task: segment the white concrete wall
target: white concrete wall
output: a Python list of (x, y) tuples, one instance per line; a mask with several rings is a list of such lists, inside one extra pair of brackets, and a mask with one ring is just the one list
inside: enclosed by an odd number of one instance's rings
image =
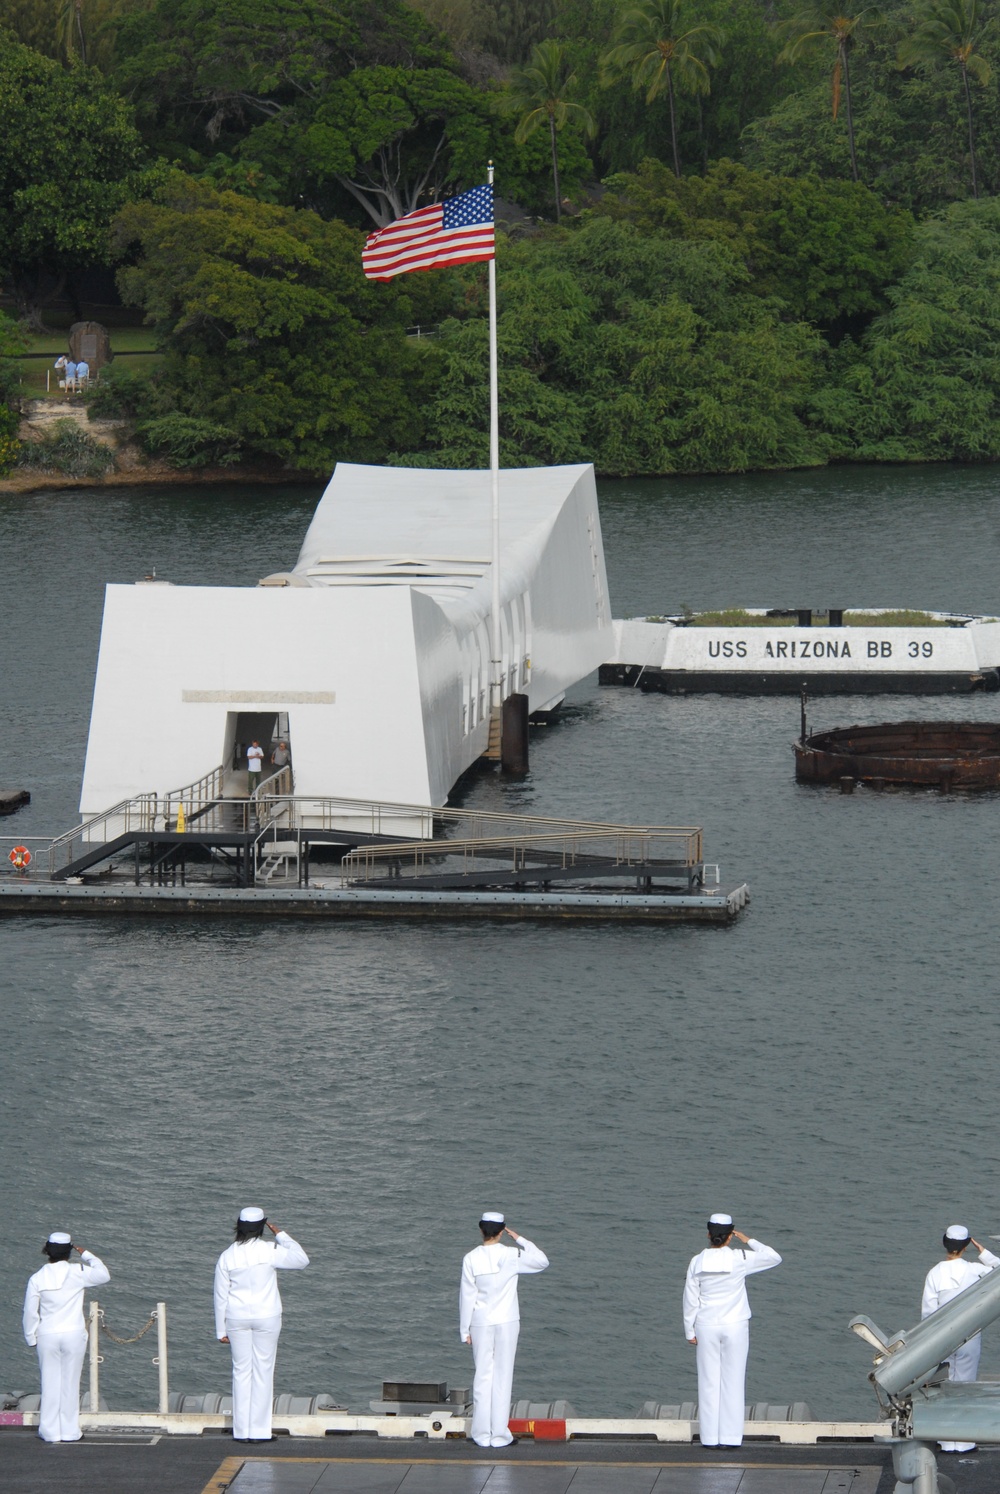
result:
[(107, 591), (81, 806), (83, 814), (94, 814), (127, 797), (154, 790), (160, 794), (197, 779), (222, 761), (228, 712), (271, 709), (288, 711), (297, 793), (429, 803), (429, 790), (411, 600), (408, 589), (388, 591), (144, 586), (113, 585)]
[(512, 556), (527, 574), (531, 619), (531, 670), (529, 698), (531, 710), (541, 710), (561, 698), (568, 686), (597, 669), (613, 646), (613, 629), (593, 468), (579, 468), (569, 495), (555, 513), (542, 513), (538, 525), (512, 546)]
[(646, 668), (659, 668), (663, 666), (669, 634), (673, 629), (673, 623), (653, 623), (643, 619), (633, 618), (613, 621), (613, 651), (605, 662), (626, 664)]

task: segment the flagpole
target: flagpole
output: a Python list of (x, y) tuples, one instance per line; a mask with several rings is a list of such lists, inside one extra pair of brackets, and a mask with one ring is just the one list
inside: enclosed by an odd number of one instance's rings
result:
[[(498, 426), (498, 378), (496, 280), (496, 264), (494, 256), (488, 263), (489, 293), (489, 363), (490, 385), (490, 459), (492, 515), (491, 571), (492, 583), (491, 632), (492, 653), (491, 711), (499, 712), (502, 705), (502, 681), (501, 608), (499, 563), (500, 555), (499, 445)], [(488, 183), (492, 187), (494, 179), (494, 167), (491, 160), (488, 164)]]

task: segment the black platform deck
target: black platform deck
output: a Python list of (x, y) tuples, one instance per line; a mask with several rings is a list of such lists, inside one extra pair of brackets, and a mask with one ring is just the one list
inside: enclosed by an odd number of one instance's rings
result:
[[(282, 1437), (269, 1447), (238, 1448), (228, 1436), (185, 1437), (95, 1433), (79, 1444), (49, 1446), (27, 1430), (0, 1431), (0, 1489), (5, 1494), (192, 1494), (382, 1494), (891, 1494), (893, 1480), (887, 1451), (871, 1443), (799, 1448), (749, 1444), (722, 1457), (717, 1449), (640, 1442), (588, 1441), (554, 1444), (525, 1441), (506, 1450), (480, 1449), (465, 1441), (438, 1443), (366, 1441), (353, 1437), (318, 1443)], [(988, 1450), (947, 1464), (960, 1494), (996, 1494), (1000, 1452)]]

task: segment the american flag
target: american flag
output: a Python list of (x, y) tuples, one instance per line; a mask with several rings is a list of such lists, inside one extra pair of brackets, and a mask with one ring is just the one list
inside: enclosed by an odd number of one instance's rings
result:
[(495, 254), (492, 185), (483, 185), (437, 204), (416, 210), (368, 236), (362, 255), (363, 270), (367, 279), (386, 281), (400, 274), (445, 266), (492, 260)]

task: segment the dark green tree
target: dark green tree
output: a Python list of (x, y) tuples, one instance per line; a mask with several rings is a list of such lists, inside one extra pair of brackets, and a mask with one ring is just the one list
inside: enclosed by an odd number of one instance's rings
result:
[(402, 0), (263, 0), (153, 0), (123, 16), (117, 30), (114, 78), (122, 92), (136, 100), (137, 118), (151, 145), (171, 160), (186, 152), (233, 152), (259, 123), (292, 116), (304, 128), (332, 84), (362, 67), (419, 68), (449, 66), (453, 60), (445, 38)]
[(132, 204), (120, 214), (115, 229), (116, 253), (133, 261), (120, 271), (119, 282), (125, 302), (142, 307), (165, 355), (150, 400), (135, 411), (147, 440), (182, 452), (207, 442), (310, 471), (325, 472), (339, 456), (380, 459), (389, 448), (422, 439), (422, 407), (435, 354), (432, 345), (407, 342), (404, 327), (421, 318), (419, 300), (429, 276), (410, 276), (403, 285), (378, 286), (364, 279), (360, 262), (362, 235), (343, 224), (210, 187), (175, 173), (155, 201)]
[(482, 179), (491, 153), (491, 106), (489, 97), (442, 68), (408, 69), (382, 66), (358, 69), (330, 84), (308, 119), (301, 110), (287, 112), (252, 130), (239, 154), (258, 163), (284, 186), (285, 200), (294, 197), (296, 184), (306, 190), (298, 195), (312, 196), (314, 184), (336, 183), (376, 226), (383, 226), (463, 181)]
[(0, 33), (0, 115), (9, 125), (0, 134), (0, 275), (12, 286), (21, 314), (38, 323), (43, 299), (60, 289), (75, 272), (106, 261), (109, 224), (123, 204), (148, 189), (149, 180), (142, 170), (143, 150), (127, 104), (112, 93), (96, 73), (78, 66), (71, 72)]
[(665, 232), (672, 238), (725, 244), (741, 261), (749, 273), (748, 290), (781, 304), (791, 320), (808, 320), (836, 338), (848, 332), (859, 336), (873, 316), (887, 307), (886, 294), (908, 267), (912, 250), (913, 224), (909, 214), (886, 208), (872, 191), (860, 183), (779, 177), (726, 161), (716, 162), (704, 177), (676, 178), (662, 162), (647, 161), (634, 173), (608, 178), (606, 194), (595, 212), (635, 225), (642, 233)]
[(1000, 455), (1000, 300), (995, 293), (1000, 273), (1000, 199), (961, 202), (922, 224), (916, 231), (913, 263), (896, 288), (889, 290), (890, 309), (874, 321), (859, 348), (845, 348), (838, 377), (816, 397), (816, 416), (833, 436), (840, 455), (867, 460), (906, 461), (996, 460)]
[[(501, 245), (498, 267), (501, 459), (507, 466), (592, 461), (603, 474), (634, 474), (736, 470), (822, 462), (825, 442), (807, 427), (805, 416), (820, 368), (821, 343), (810, 327), (782, 322), (773, 305), (747, 291), (748, 274), (725, 245), (680, 242), (605, 219), (593, 219), (574, 231), (552, 229), (543, 238)], [(429, 419), (429, 452), (399, 458), (431, 465), (482, 466), (487, 453), (487, 331), (483, 317), (447, 324), (439, 343), (446, 367)]]

